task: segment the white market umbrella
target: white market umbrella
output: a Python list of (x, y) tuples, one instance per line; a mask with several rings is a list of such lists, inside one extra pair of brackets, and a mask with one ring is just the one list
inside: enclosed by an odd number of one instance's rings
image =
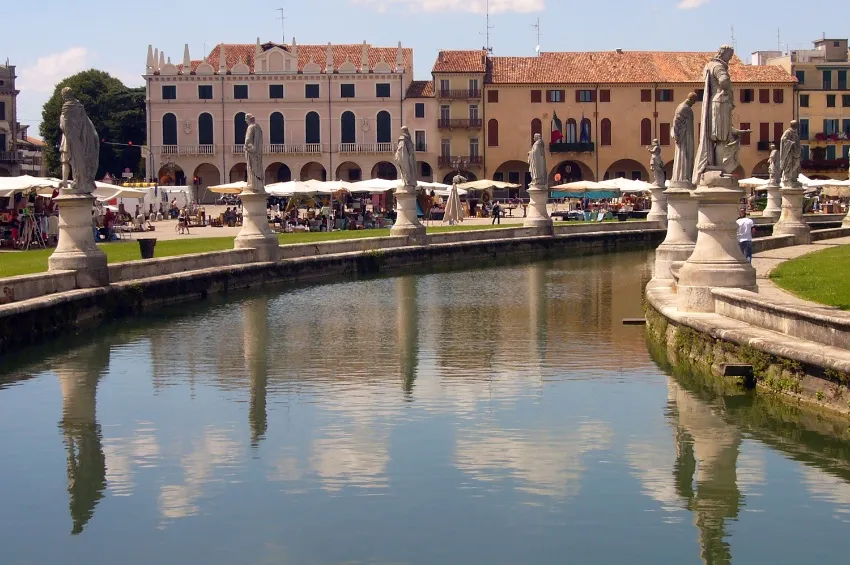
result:
[(247, 181), (238, 181), (235, 182), (212, 186), (210, 186), (206, 189), (212, 192), (220, 194), (240, 194), (247, 186)]
[(550, 190), (561, 191), (582, 191), (605, 190), (612, 190), (613, 187), (597, 182), (585, 180), (581, 180), (551, 187)]
[(28, 175), (13, 177), (0, 177), (0, 194), (4, 197), (12, 197), (14, 194), (36, 189), (39, 195), (52, 195), (54, 189), (58, 189), (60, 182), (58, 179), (38, 177)]
[(609, 188), (617, 189), (624, 193), (640, 193), (648, 191), (652, 186), (652, 184), (644, 181), (628, 179), (623, 177), (614, 178), (598, 183)]
[(739, 186), (747, 188), (758, 188), (767, 185), (769, 181), (766, 179), (752, 177), (748, 178), (742, 179), (738, 181)]
[(464, 211), (461, 205), (459, 194), (460, 190), (456, 184), (449, 189), (448, 199), (444, 211), (443, 222), (456, 223), (464, 219)]
[(500, 190), (508, 188), (520, 188), (520, 185), (506, 182), (487, 179), (481, 179), (483, 180), (471, 181), (458, 185), (458, 189), (464, 189), (468, 191), (475, 190), (486, 190), (492, 188), (500, 189)]

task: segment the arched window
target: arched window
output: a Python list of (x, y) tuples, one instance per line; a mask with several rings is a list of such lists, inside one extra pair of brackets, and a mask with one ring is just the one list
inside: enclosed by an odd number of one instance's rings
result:
[(203, 113), (199, 116), (198, 123), (198, 141), (199, 145), (214, 145), (214, 129), (212, 116), (208, 113)]
[(583, 118), (581, 122), (580, 139), (580, 143), (592, 143), (591, 121), (587, 118)]
[(309, 144), (316, 144), (321, 143), (320, 118), (317, 112), (310, 112), (306, 115), (305, 124), (305, 141)]
[(606, 118), (601, 121), (600, 126), (600, 144), (604, 146), (610, 146), (612, 142), (611, 119)]
[(574, 119), (570, 118), (567, 122), (566, 126), (565, 143), (577, 143), (578, 139), (577, 128), (577, 124)]
[(542, 134), (542, 123), (540, 119), (534, 118), (531, 123), (531, 139), (533, 144), (535, 134)]
[(239, 112), (234, 117), (234, 144), (240, 145), (244, 144), (247, 130), (247, 123), (245, 118), (246, 114), (243, 112)]
[(347, 111), (342, 114), (340, 128), (341, 126), (341, 143), (348, 144), (352, 144), (356, 143), (356, 119), (354, 113), (350, 111)]
[(499, 144), (499, 125), (497, 119), (489, 119), (487, 126), (487, 143), (489, 147), (497, 147)]
[(270, 122), (269, 143), (275, 145), (281, 145), (285, 143), (285, 123), (283, 115), (279, 112), (274, 112), (270, 117)]
[(385, 111), (382, 111), (377, 114), (377, 143), (392, 143), (391, 122), (391, 117), (389, 112)]
[(171, 113), (165, 113), (162, 118), (162, 145), (177, 145), (177, 125), (176, 116)]
[(640, 130), (641, 145), (648, 146), (652, 143), (652, 124), (651, 119), (645, 118), (641, 121)]

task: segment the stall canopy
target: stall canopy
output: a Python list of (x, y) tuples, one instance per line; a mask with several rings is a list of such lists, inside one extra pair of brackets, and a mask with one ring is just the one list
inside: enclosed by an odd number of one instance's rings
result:
[(651, 183), (639, 180), (634, 180), (621, 177), (614, 178), (598, 183), (610, 188), (618, 189), (622, 193), (640, 193), (648, 191), (651, 187)]
[(752, 177), (739, 180), (739, 186), (746, 188), (758, 188), (764, 186), (768, 184), (768, 180), (759, 178)]
[(214, 193), (223, 194), (240, 194), (247, 185), (247, 181), (238, 181), (236, 182), (212, 186), (208, 186), (208, 190)]
[(552, 192), (551, 194), (552, 198), (585, 198), (594, 199), (615, 198), (620, 195), (620, 190), (611, 186), (596, 182), (583, 180), (555, 186), (551, 188)]
[(6, 196), (10, 196), (18, 192), (23, 192), (35, 189), (44, 189), (48, 188), (52, 190), (58, 187), (59, 181), (56, 179), (36, 177), (25, 175), (14, 177), (0, 177), (0, 193)]
[(500, 190), (514, 188), (521, 188), (521, 185), (512, 183), (487, 179), (481, 179), (483, 180), (472, 181), (459, 184), (457, 188), (468, 191), (472, 191), (487, 190), (493, 188)]

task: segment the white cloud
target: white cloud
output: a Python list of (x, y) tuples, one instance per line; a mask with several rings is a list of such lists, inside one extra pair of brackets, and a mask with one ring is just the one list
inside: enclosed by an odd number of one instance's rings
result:
[(694, 9), (706, 4), (711, 0), (682, 0), (677, 4), (677, 8), (682, 9)]
[[(386, 11), (387, 7), (393, 5), (405, 6), (412, 10), (431, 12), (464, 12), (481, 14), (486, 12), (487, 0), (353, 0), (354, 3), (368, 6), (382, 13)], [(511, 12), (526, 13), (543, 11), (545, 7), (545, 0), (490, 0), (489, 5), (490, 12), (494, 14)], [(692, 2), (701, 0), (685, 0), (685, 2)]]
[(66, 77), (85, 69), (89, 56), (87, 49), (82, 47), (73, 47), (62, 52), (54, 53), (38, 58), (34, 64), (20, 69), (18, 83), (19, 89), (23, 92), (32, 92), (51, 93), (57, 83)]

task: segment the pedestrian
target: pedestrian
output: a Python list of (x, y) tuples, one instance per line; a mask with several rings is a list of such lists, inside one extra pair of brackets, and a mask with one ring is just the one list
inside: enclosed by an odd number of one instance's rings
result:
[(492, 210), (492, 214), (493, 218), (491, 224), (500, 224), (501, 211), (501, 207), (498, 201), (495, 201)]
[(752, 263), (752, 238), (754, 230), (754, 221), (747, 216), (746, 209), (740, 209), (739, 218), (737, 221), (737, 239), (741, 250), (748, 263)]

